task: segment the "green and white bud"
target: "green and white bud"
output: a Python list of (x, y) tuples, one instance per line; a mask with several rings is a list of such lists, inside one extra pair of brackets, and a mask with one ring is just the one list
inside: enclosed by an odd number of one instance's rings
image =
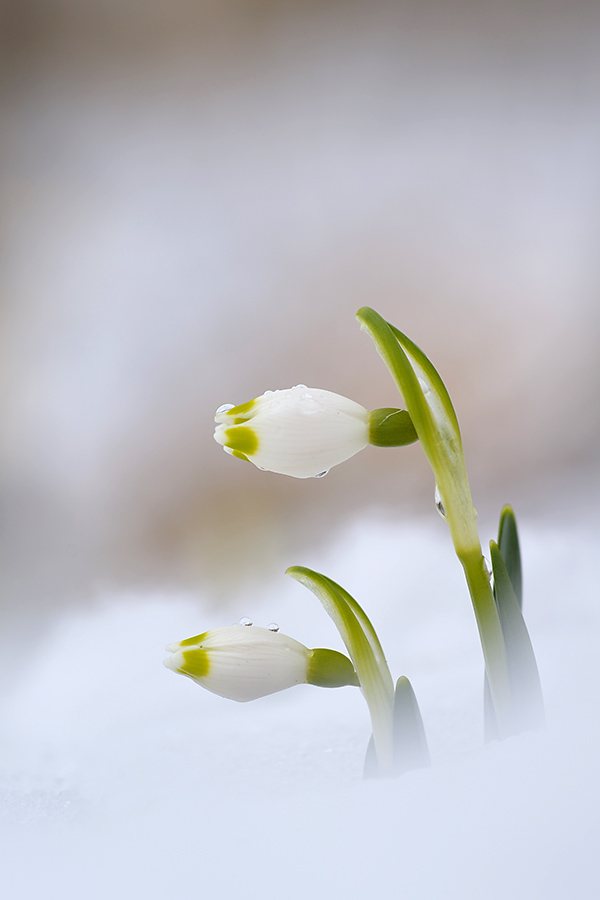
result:
[(168, 645), (166, 649), (172, 655), (163, 662), (166, 667), (189, 677), (208, 690), (223, 697), (241, 702), (250, 701), (304, 683), (309, 683), (325, 687), (337, 687), (345, 685), (358, 685), (357, 676), (349, 659), (337, 651), (321, 649), (311, 650), (292, 638), (273, 630), (254, 626), (236, 625), (215, 629), (177, 643)]
[(289, 389), (267, 392), (260, 397), (241, 405), (220, 407), (215, 416), (217, 424), (214, 437), (230, 454), (249, 461), (261, 469), (298, 478), (318, 477), (326, 473), (332, 467), (345, 461), (368, 445), (370, 428), (369, 412), (358, 403), (332, 392), (299, 385)]

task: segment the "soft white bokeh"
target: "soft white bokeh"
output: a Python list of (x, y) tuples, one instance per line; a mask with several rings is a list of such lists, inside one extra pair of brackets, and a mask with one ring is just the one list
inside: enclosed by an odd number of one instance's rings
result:
[(1, 469), (3, 625), (19, 641), (41, 628), (54, 609), (90, 598), (98, 583), (168, 583), (204, 589), (223, 603), (242, 578), (263, 577), (294, 547), (311, 543), (366, 503), (422, 509), (433, 488), (415, 447), (399, 455), (369, 449), (316, 485), (303, 488), (232, 463), (211, 443), (211, 415), (223, 401), (240, 402), (283, 384), (312, 383), (354, 398), (368, 409), (398, 403), (390, 378), (352, 318), (358, 306), (373, 305), (422, 346), (440, 369), (458, 410), (477, 508), (497, 510), (507, 498), (527, 512), (548, 515), (553, 497), (584, 489), (597, 474), (598, 294), (598, 7), (592, 2), (508, 3), (433, 2), (215, 3), (204, 1), (48, 3), (17, 5), (3, 22), (0, 204), (5, 252), (2, 266)]
[[(1, 536), (0, 849), (2, 884), (16, 900), (157, 899), (178, 892), (259, 898), (398, 896), (421, 900), (560, 900), (597, 895), (598, 612), (595, 564), (599, 536), (593, 506), (598, 474), (599, 8), (592, 0), (545, 2), (264, 2), (48, 0), (5, 7), (0, 30), (0, 216), (4, 253), (0, 275)], [(446, 382), (458, 413), (483, 539), (493, 536), (501, 503), (512, 502), (522, 526), (526, 612), (545, 690), (549, 729), (484, 748), (481, 743), (482, 661), (466, 589), (433, 500), (433, 481), (419, 446), (386, 452), (370, 447), (319, 481), (294, 483), (225, 457), (212, 439), (213, 410), (285, 384), (316, 383), (372, 408), (399, 402), (388, 374), (352, 316), (365, 303), (375, 307), (425, 349)], [(355, 688), (327, 691), (305, 686), (243, 706), (211, 696), (161, 667), (164, 644), (250, 615), (260, 625), (274, 621), (307, 646), (337, 646), (335, 631), (310, 593), (278, 573), (293, 563), (321, 569), (356, 594), (378, 628), (393, 672), (410, 676), (421, 705), (435, 765), (392, 782), (361, 782), (369, 713)], [(384, 518), (368, 521), (362, 512), (378, 506)]]

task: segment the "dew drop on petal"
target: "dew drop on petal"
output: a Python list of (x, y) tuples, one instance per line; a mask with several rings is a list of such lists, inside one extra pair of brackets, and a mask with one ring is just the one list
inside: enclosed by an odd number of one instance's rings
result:
[(446, 513), (441, 498), (438, 487), (436, 484), (435, 488), (434, 499), (436, 507), (440, 515), (444, 518), (446, 517)]
[(274, 623), (270, 623), (267, 627), (268, 630), (274, 632), (278, 632), (279, 630), (279, 626), (278, 624), (273, 622)]
[(234, 408), (235, 404), (231, 403), (227, 403), (222, 405), (216, 410), (215, 415), (218, 415), (223, 414), (227, 412), (231, 409)]
[(251, 619), (247, 617), (243, 617), (239, 620), (238, 624), (244, 626), (251, 626), (254, 624), (253, 623)]
[(264, 396), (270, 395), (274, 393), (272, 390), (267, 390), (263, 393), (263, 397)]
[(307, 385), (303, 384), (297, 384), (299, 385), (295, 385), (293, 389), (307, 389)]
[(328, 474), (329, 469), (315, 475), (314, 477), (317, 478), (321, 478)]

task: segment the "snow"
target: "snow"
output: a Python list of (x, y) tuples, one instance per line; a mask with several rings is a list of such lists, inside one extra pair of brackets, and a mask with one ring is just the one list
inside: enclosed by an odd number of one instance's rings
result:
[(105, 594), (91, 606), (63, 616), (41, 646), (22, 647), (22, 672), (2, 701), (0, 781), (0, 869), (7, 897), (73, 900), (160, 898), (172, 892), (201, 897), (295, 898), (304, 896), (434, 898), (450, 899), (597, 897), (599, 779), (597, 775), (600, 610), (593, 569), (599, 529), (549, 526), (533, 521), (521, 525), (525, 580), (525, 611), (545, 688), (548, 728), (487, 746), (482, 743), (482, 661), (468, 596), (442, 520), (399, 525), (367, 517), (350, 524), (333, 542), (289, 563), (313, 566), (342, 583), (365, 607), (378, 630), (394, 676), (409, 675), (419, 699), (432, 754), (433, 768), (408, 773), (396, 780), (363, 781), (362, 766), (369, 730), (367, 709), (357, 689), (322, 690), (306, 685), (244, 705), (217, 698), (161, 666), (165, 644), (199, 632), (247, 614), (260, 626), (277, 620), (282, 631), (310, 646), (342, 647), (334, 627), (311, 594), (281, 573), (259, 593), (254, 587), (223, 613), (195, 595), (169, 593)]

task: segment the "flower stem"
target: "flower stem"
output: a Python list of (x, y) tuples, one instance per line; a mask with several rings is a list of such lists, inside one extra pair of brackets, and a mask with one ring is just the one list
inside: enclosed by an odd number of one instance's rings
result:
[(356, 314), (362, 328), (369, 333), (401, 393), (420, 441), (434, 474), (444, 516), (448, 524), (456, 553), (463, 567), (478, 626), (491, 694), (501, 738), (513, 731), (513, 704), (509, 678), (505, 644), (500, 620), (483, 557), (465, 464), (459, 426), (454, 409), (446, 388), (436, 369), (420, 348), (372, 309), (365, 307)]
[(473, 606), (481, 643), (493, 703), (497, 717), (500, 736), (505, 737), (513, 731), (513, 705), (505, 643), (500, 619), (490, 582), (490, 577), (482, 552), (462, 448), (459, 453), (448, 454), (452, 461), (452, 466), (437, 463), (434, 469), (450, 532), (456, 554), (463, 568)]
[(513, 701), (509, 677), (505, 643), (485, 561), (479, 546), (468, 553), (457, 554), (463, 567), (474, 610), (484, 657), (487, 676), (498, 725), (499, 737), (505, 737), (513, 732)]

